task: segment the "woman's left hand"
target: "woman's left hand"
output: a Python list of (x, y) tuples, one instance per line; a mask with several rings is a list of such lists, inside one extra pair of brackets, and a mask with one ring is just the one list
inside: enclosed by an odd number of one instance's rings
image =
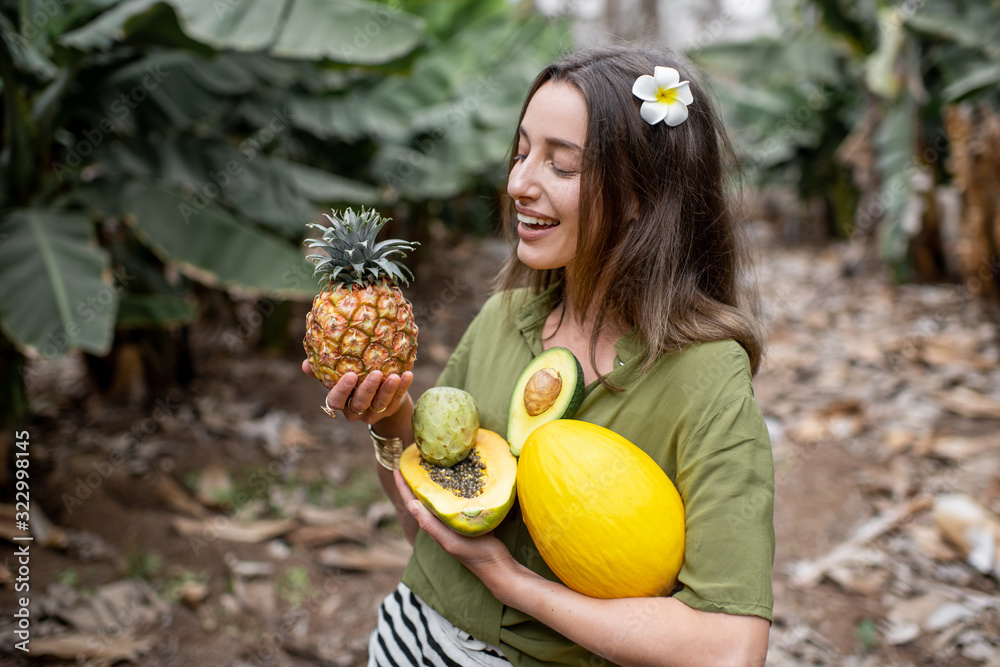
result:
[(421, 529), (428, 533), (444, 550), (464, 564), (490, 588), (493, 578), (517, 565), (506, 546), (497, 538), (489, 533), (474, 537), (467, 537), (456, 532), (442, 522), (416, 498), (398, 470), (394, 474), (395, 483), (405, 507), (414, 517)]

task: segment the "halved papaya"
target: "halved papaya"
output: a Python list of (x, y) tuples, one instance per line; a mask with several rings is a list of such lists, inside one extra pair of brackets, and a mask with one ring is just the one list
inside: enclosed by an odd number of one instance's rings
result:
[(479, 428), (473, 449), (465, 460), (449, 468), (443, 468), (423, 460), (415, 443), (406, 448), (400, 457), (399, 468), (406, 482), (417, 497), (447, 525), (460, 534), (474, 536), (488, 532), (497, 526), (511, 508), (516, 497), (517, 459), (510, 453), (508, 443), (498, 433)]

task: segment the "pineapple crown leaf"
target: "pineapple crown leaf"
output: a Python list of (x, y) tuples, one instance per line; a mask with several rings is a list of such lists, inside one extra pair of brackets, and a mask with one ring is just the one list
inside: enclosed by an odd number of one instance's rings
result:
[(380, 216), (374, 209), (362, 209), (360, 214), (349, 208), (341, 214), (333, 210), (333, 215), (323, 214), (331, 224), (327, 226), (319, 223), (308, 223), (307, 227), (319, 230), (322, 238), (310, 238), (305, 241), (306, 245), (320, 254), (307, 254), (307, 258), (315, 263), (314, 274), (329, 282), (335, 281), (343, 272), (347, 282), (354, 284), (370, 284), (383, 279), (408, 284), (407, 275), (411, 280), (414, 276), (408, 268), (395, 262), (390, 256), (397, 255), (404, 257), (419, 244), (398, 239), (389, 239), (378, 242), (374, 241), (379, 232), (389, 220)]

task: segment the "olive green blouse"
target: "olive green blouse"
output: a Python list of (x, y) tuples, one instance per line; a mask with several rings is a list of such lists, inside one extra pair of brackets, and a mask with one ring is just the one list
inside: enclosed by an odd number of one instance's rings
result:
[[(641, 348), (628, 335), (616, 342), (615, 368), (607, 377), (625, 391), (613, 392), (597, 382), (590, 383), (575, 418), (607, 427), (633, 442), (656, 460), (675, 484), (685, 504), (686, 530), (685, 560), (678, 581), (684, 586), (673, 596), (696, 610), (772, 618), (773, 600), (771, 574), (774, 552), (773, 504), (774, 474), (768, 431), (753, 395), (748, 357), (736, 341), (707, 342), (662, 356), (648, 373), (641, 373)], [(402, 581), (436, 610), (472, 636), (501, 648), (513, 665), (589, 665), (607, 663), (517, 609), (503, 606), (467, 568), (444, 551), (421, 530)], [(480, 410), (481, 426), (505, 436), (510, 395), (521, 371), (533, 357), (543, 352), (542, 326), (552, 306), (549, 292), (533, 296), (523, 289), (512, 294), (509, 305), (499, 294), (490, 298), (468, 328), (437, 383), (464, 389), (474, 397)], [(549, 579), (557, 581), (532, 542), (516, 504), (495, 532), (518, 561)]]

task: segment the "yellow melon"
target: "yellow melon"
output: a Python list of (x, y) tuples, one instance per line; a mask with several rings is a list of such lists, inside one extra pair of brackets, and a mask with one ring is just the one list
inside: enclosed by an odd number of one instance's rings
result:
[(522, 449), (517, 468), (517, 493), (525, 524), (547, 566), (571, 589), (595, 598), (645, 597), (667, 594), (673, 589), (683, 561), (685, 526), (683, 503), (674, 485), (652, 458), (625, 438), (604, 427), (576, 420), (563, 419), (546, 423), (532, 432)]

